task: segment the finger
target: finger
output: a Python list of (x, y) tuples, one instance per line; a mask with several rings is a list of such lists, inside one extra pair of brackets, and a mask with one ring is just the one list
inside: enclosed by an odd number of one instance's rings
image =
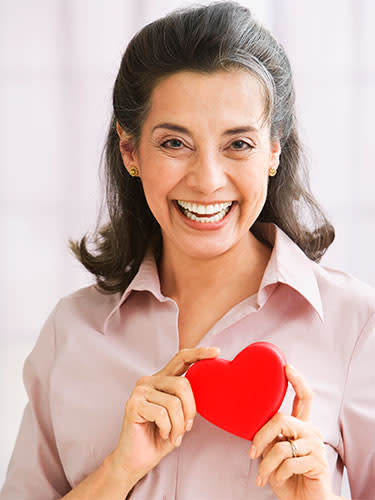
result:
[(308, 421), (310, 417), (312, 402), (312, 398), (313, 394), (311, 389), (307, 384), (302, 376), (295, 368), (288, 364), (286, 367), (286, 375), (290, 383), (291, 383), (296, 394), (294, 399), (293, 404), (292, 416), (304, 421)]
[[(179, 444), (177, 439), (185, 433), (185, 423), (181, 400), (176, 396), (161, 392), (151, 388), (146, 396), (146, 401), (159, 406), (163, 407), (167, 410), (171, 426), (169, 436), (170, 442), (176, 446), (180, 445)], [(162, 438), (165, 438), (165, 434), (163, 434)]]
[(311, 479), (318, 479), (323, 474), (328, 474), (328, 465), (316, 460), (315, 456), (311, 454), (301, 457), (291, 458), (284, 461), (270, 479), (270, 484), (274, 484), (280, 486), (294, 474), (299, 474)]
[(138, 423), (153, 422), (158, 427), (160, 435), (165, 441), (169, 437), (172, 426), (168, 412), (166, 408), (162, 406), (149, 402), (142, 398), (138, 403), (133, 413), (129, 415), (131, 419), (134, 423)]
[(189, 348), (180, 350), (163, 368), (153, 375), (177, 376), (182, 375), (188, 368), (191, 364), (199, 360), (204, 359), (217, 357), (220, 353), (220, 348), (216, 347), (200, 347), (196, 348)]
[[(268, 444), (267, 445), (263, 450), (262, 455), (263, 459), (267, 455), (274, 445), (276, 443), (280, 441), (284, 441), (285, 439), (285, 437), (281, 435), (278, 436)], [(252, 458), (250, 455), (251, 449), (250, 447), (249, 454), (250, 458)]]
[[(166, 407), (172, 419), (176, 418), (176, 421), (172, 421), (172, 439), (176, 438), (185, 432), (185, 430), (190, 430), (194, 418), (196, 413), (196, 407), (194, 397), (191, 388), (190, 383), (187, 379), (180, 377), (155, 377), (148, 377), (152, 380), (153, 386), (146, 385), (140, 387), (140, 389), (148, 401), (159, 404)], [(178, 406), (178, 415), (176, 416), (173, 413)], [(190, 421), (190, 427), (187, 426)]]
[(267, 445), (271, 443), (279, 434), (283, 434), (285, 437), (289, 437), (295, 440), (300, 437), (304, 437), (312, 433), (311, 426), (308, 424), (292, 416), (281, 414), (283, 413), (277, 413), (257, 432), (253, 439), (252, 447), (255, 451), (251, 458), (256, 458), (263, 453)]
[(194, 397), (189, 380), (184, 377), (174, 377), (152, 376), (152, 381), (153, 387), (159, 391), (173, 395), (179, 398), (181, 402), (183, 411), (185, 428), (187, 427), (189, 422), (192, 424), (196, 414), (196, 406)]
[(263, 458), (266, 457), (271, 450), (272, 448), (278, 441), (277, 439), (274, 439), (272, 442), (267, 445), (263, 451), (262, 456)]
[[(289, 441), (279, 441), (272, 447), (259, 464), (258, 472), (258, 476), (260, 476), (264, 485), (267, 482), (272, 473), (277, 470), (284, 461), (291, 458), (294, 458), (291, 446)], [(297, 449), (297, 453), (302, 456), (312, 454), (313, 446), (311, 439), (303, 438), (295, 441), (294, 443)]]

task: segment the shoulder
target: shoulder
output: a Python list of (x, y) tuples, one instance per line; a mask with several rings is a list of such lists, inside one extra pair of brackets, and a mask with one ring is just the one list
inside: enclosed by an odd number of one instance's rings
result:
[(320, 293), (324, 310), (346, 317), (354, 319), (355, 317), (364, 323), (375, 314), (375, 288), (346, 272), (333, 268), (319, 264), (313, 262), (313, 270), (316, 278)]
[(93, 284), (79, 289), (61, 298), (58, 302), (56, 306), (55, 318), (56, 326), (76, 324), (78, 323), (87, 325), (96, 330), (101, 331), (104, 323), (107, 317), (118, 303), (121, 296), (119, 292), (111, 294), (104, 293), (98, 289), (96, 285)]
[(375, 304), (375, 288), (344, 271), (319, 264), (314, 263), (313, 265), (314, 270), (321, 292), (336, 295), (342, 300), (358, 301), (362, 303), (364, 302), (373, 308)]

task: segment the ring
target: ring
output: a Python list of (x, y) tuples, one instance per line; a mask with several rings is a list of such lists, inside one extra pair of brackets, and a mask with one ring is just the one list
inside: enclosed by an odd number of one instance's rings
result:
[(291, 446), (292, 452), (292, 454), (293, 458), (298, 457), (298, 451), (294, 440), (290, 439), (288, 439), (289, 442)]

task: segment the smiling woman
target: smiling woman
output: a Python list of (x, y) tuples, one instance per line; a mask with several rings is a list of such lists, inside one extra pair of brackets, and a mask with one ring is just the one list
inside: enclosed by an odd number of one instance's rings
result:
[[(288, 60), (282, 48), (265, 29), (253, 20), (248, 26), (244, 7), (237, 6), (236, 16), (225, 16), (226, 3), (219, 3), (214, 11), (216, 27), (207, 16), (208, 32), (190, 33), (189, 23), (194, 23), (193, 10), (181, 11), (150, 24), (131, 41), (124, 55), (113, 92), (114, 112), (108, 134), (106, 152), (107, 200), (111, 223), (101, 225), (99, 219), (94, 239), (99, 254), (88, 253), (85, 236), (79, 244), (71, 242), (73, 251), (86, 268), (95, 274), (100, 288), (111, 293), (125, 290), (136, 273), (150, 243), (158, 263), (161, 255), (163, 226), (154, 211), (147, 196), (156, 196), (155, 189), (147, 190), (148, 179), (154, 189), (156, 179), (163, 175), (163, 190), (167, 176), (170, 185), (174, 173), (189, 161), (196, 167), (185, 180), (190, 183), (198, 174), (209, 191), (207, 182), (218, 182), (206, 168), (201, 168), (200, 163), (215, 161), (210, 150), (213, 134), (222, 140), (215, 145), (223, 158), (232, 159), (233, 164), (247, 163), (247, 169), (242, 170), (237, 182), (248, 179), (250, 164), (259, 176), (259, 169), (255, 168), (260, 156), (273, 146), (273, 164), (268, 159), (268, 168), (273, 169), (280, 163), (278, 175), (271, 179), (259, 211), (248, 227), (255, 222), (274, 222), (299, 245), (310, 258), (318, 261), (334, 239), (334, 231), (309, 190), (308, 177), (302, 161), (302, 149), (295, 124), (294, 88)], [(134, 167), (130, 149), (147, 156), (147, 162), (157, 162), (147, 175), (132, 179), (125, 175), (118, 145), (118, 134), (122, 135), (121, 150), (124, 163)], [(209, 200), (207, 193), (201, 192), (196, 201), (216, 201), (216, 194)], [(144, 51), (144, 44), (153, 44), (153, 51)], [(129, 263), (127, 275), (123, 273), (123, 262)], [(218, 37), (215, 49), (212, 37)], [(221, 120), (219, 130), (215, 120)], [(185, 43), (190, 36), (191, 44)]]
[[(265, 102), (260, 82), (247, 71), (238, 69), (216, 71), (210, 74), (182, 71), (165, 79), (156, 86), (152, 92), (150, 109), (142, 127), (142, 132), (137, 149), (118, 123), (117, 127), (124, 164), (137, 167), (148, 206), (160, 226), (163, 245), (162, 269), (166, 272), (162, 280), (165, 292), (170, 296), (182, 295), (188, 278), (180, 276), (181, 283), (176, 283), (177, 269), (188, 269), (190, 258), (196, 259), (195, 268), (204, 278), (206, 261), (224, 254), (234, 260), (241, 259), (245, 255), (254, 258), (259, 250), (258, 241), (249, 230), (257, 219), (265, 203), (270, 168), (277, 169), (280, 153), (280, 143), (278, 139), (270, 141), (270, 124), (263, 119)], [(195, 286), (191, 283), (189, 294), (194, 297)], [(247, 267), (258, 267), (256, 262), (247, 262)], [(240, 125), (247, 122), (253, 123), (251, 127)], [(173, 290), (172, 281), (180, 291)], [(266, 245), (263, 253), (269, 252)], [(161, 118), (165, 124), (158, 124)]]
[[(87, 249), (87, 237), (69, 243), (78, 260), (96, 277), (96, 283), (61, 299), (48, 317), (35, 347), (25, 363), (25, 384), (29, 399), (0, 499), (91, 499), (228, 499), (332, 500), (339, 497), (343, 465), (347, 466), (353, 497), (369, 500), (374, 490), (375, 457), (370, 436), (375, 434), (375, 392), (367, 390), (375, 354), (374, 323), (374, 290), (348, 275), (317, 264), (334, 239), (334, 230), (310, 192), (296, 126), (294, 86), (288, 57), (272, 35), (252, 18), (250, 11), (234, 2), (221, 2), (179, 10), (144, 27), (130, 42), (123, 57), (113, 92), (113, 112), (106, 144), (106, 194), (110, 220), (101, 225), (100, 217), (94, 237), (95, 253)], [(217, 427), (197, 414), (193, 392), (185, 373), (192, 362), (217, 357), (220, 349), (224, 359), (232, 359), (250, 343), (266, 340), (277, 345), (288, 361), (303, 368), (303, 373), (288, 364), (284, 372), (290, 384), (279, 411), (258, 430), (252, 442)]]

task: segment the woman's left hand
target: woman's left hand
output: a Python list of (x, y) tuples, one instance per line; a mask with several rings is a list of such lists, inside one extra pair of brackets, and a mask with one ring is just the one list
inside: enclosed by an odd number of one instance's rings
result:
[[(326, 453), (322, 434), (309, 422), (312, 400), (312, 392), (298, 372), (287, 365), (286, 374), (294, 389), (296, 394), (294, 399), (292, 415), (277, 413), (260, 429), (254, 437), (252, 446), (249, 453), (251, 459), (262, 456), (258, 471), (257, 485), (263, 487), (268, 481), (275, 495), (281, 500), (329, 500), (335, 497), (332, 491), (328, 464), (326, 458)], [(293, 439), (296, 449), (296, 457), (293, 456), (292, 444), (288, 441)], [(256, 453), (252, 454), (253, 446), (255, 447)]]

